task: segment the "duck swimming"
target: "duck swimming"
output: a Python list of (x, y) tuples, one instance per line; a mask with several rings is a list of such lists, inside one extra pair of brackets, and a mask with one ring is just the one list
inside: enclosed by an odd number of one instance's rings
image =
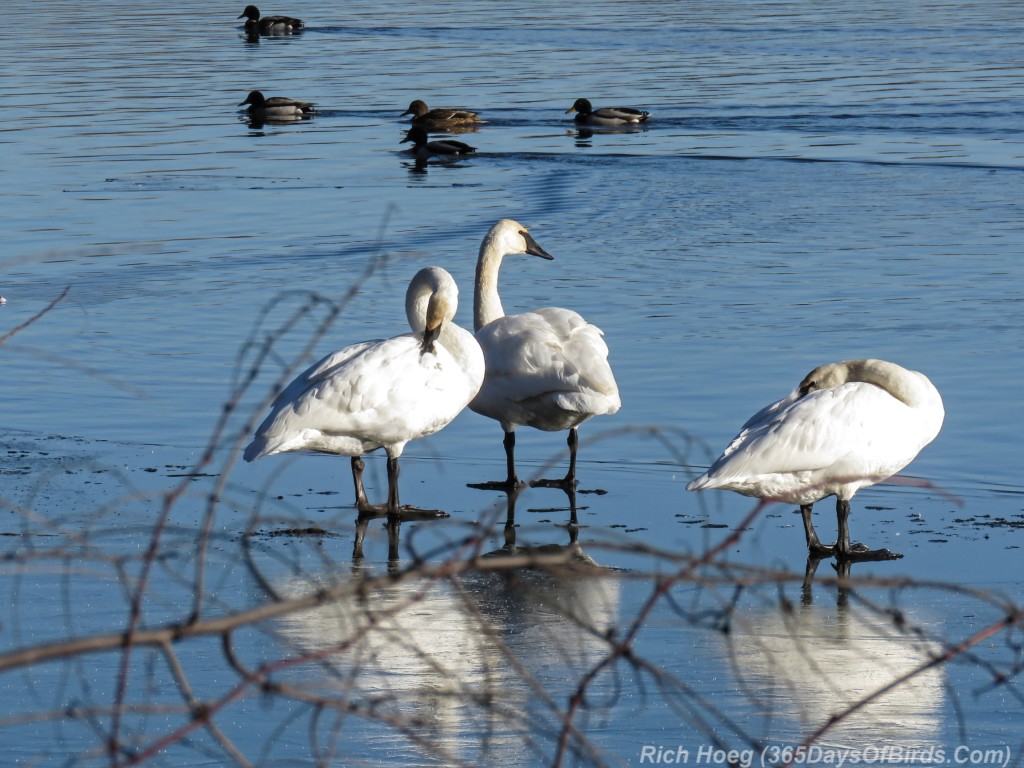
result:
[(311, 116), (315, 111), (315, 105), (310, 102), (299, 101), (285, 97), (274, 97), (266, 98), (261, 91), (255, 90), (250, 92), (244, 101), (238, 104), (238, 106), (248, 105), (246, 111), (251, 117), (259, 119), (300, 119)]
[[(725, 489), (764, 500), (800, 504), (808, 550), (818, 556), (833, 554), (841, 560), (895, 559), (902, 555), (851, 544), (848, 523), (850, 500), (858, 490), (886, 480), (907, 466), (937, 435), (945, 418), (941, 395), (925, 375), (876, 358), (824, 364), (811, 371), (789, 395), (754, 414), (708, 471), (688, 484), (686, 490)], [(812, 504), (830, 495), (835, 495), (839, 534), (835, 545), (822, 545), (811, 520)]]
[(583, 98), (578, 98), (565, 114), (576, 112), (574, 119), (577, 123), (585, 125), (612, 126), (618, 126), (645, 122), (650, 116), (649, 112), (629, 107), (606, 107), (593, 110), (590, 100)]
[(549, 260), (554, 258), (540, 247), (523, 225), (508, 218), (495, 223), (482, 242), (477, 263), (474, 302), (474, 328), (486, 361), (486, 376), (479, 393), (470, 404), (471, 410), (499, 421), (504, 432), (507, 476), (505, 481), (485, 483), (477, 487), (511, 490), (519, 485), (514, 462), (515, 430), (519, 424), (547, 431), (568, 430), (569, 468), (564, 479), (540, 481), (533, 484), (574, 489), (576, 482), (577, 427), (592, 416), (616, 413), (621, 408), (618, 388), (608, 361), (608, 349), (601, 330), (570, 309), (552, 307), (506, 316), (498, 292), (498, 274), (504, 256), (516, 254), (532, 254)]
[(315, 452), (350, 456), (357, 507), (361, 512), (377, 511), (367, 500), (362, 481), (363, 454), (383, 447), (387, 455), (388, 495), (386, 510), (392, 518), (400, 513), (398, 486), (399, 458), (408, 442), (438, 432), (456, 417), (477, 393), (484, 377), (484, 355), (472, 334), (452, 322), (457, 308), (457, 286), (449, 273), (438, 266), (419, 270), (407, 288), (405, 306), (411, 332), (387, 339), (354, 344), (328, 355), (301, 374), (274, 399), (269, 414), (242, 455), (246, 461), (286, 452)]
[(443, 130), (447, 128), (473, 126), (485, 123), (479, 117), (478, 113), (466, 110), (447, 108), (440, 108), (430, 109), (424, 101), (418, 99), (411, 102), (408, 108), (401, 116), (412, 115), (411, 123), (425, 128), (429, 130)]
[(432, 157), (450, 160), (460, 159), (476, 152), (476, 148), (463, 142), (452, 139), (441, 139), (430, 141), (427, 132), (423, 127), (414, 124), (408, 131), (400, 143), (412, 142), (414, 146), (409, 151), (419, 160), (426, 160)]
[(272, 34), (286, 34), (299, 31), (304, 27), (303, 20), (291, 17), (278, 15), (262, 17), (258, 8), (254, 5), (247, 5), (238, 18), (245, 18), (244, 29), (247, 33)]

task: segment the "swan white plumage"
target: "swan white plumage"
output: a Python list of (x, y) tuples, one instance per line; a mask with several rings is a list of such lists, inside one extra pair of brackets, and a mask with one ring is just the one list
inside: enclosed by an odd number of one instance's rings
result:
[(387, 339), (353, 344), (327, 356), (298, 376), (272, 403), (271, 411), (244, 452), (245, 461), (284, 452), (307, 451), (351, 456), (357, 507), (362, 511), (376, 510), (367, 501), (362, 482), (362, 454), (383, 447), (387, 454), (388, 488), (387, 512), (394, 517), (399, 512), (398, 459), (409, 441), (433, 434), (451, 422), (478, 392), (484, 377), (484, 355), (472, 334), (452, 322), (457, 308), (458, 289), (452, 276), (440, 267), (421, 269), (411, 281), (406, 294), (406, 312), (412, 332)]
[[(876, 358), (844, 361), (820, 366), (811, 371), (789, 395), (757, 412), (706, 472), (687, 485), (687, 490), (726, 489), (762, 499), (800, 504), (808, 548), (814, 554), (830, 554), (846, 559), (886, 559), (900, 557), (886, 550), (873, 550), (851, 545), (848, 526), (849, 501), (858, 490), (885, 480), (906, 467), (937, 435), (945, 418), (941, 395), (925, 375)], [(839, 533), (835, 546), (822, 545), (812, 525), (811, 510), (814, 502), (835, 494)]]
[(474, 302), (474, 327), (487, 364), (484, 384), (470, 404), (471, 410), (499, 421), (505, 433), (507, 479), (503, 482), (484, 483), (482, 487), (511, 488), (518, 485), (514, 462), (515, 429), (520, 424), (548, 431), (569, 430), (568, 442), (570, 457), (569, 469), (564, 479), (535, 483), (539, 485), (574, 486), (579, 424), (592, 416), (615, 413), (621, 407), (618, 390), (608, 359), (608, 349), (601, 330), (570, 309), (553, 307), (515, 315), (505, 315), (498, 292), (498, 274), (504, 255), (530, 253), (551, 260), (522, 224), (506, 218), (496, 223), (482, 240), (477, 263)]

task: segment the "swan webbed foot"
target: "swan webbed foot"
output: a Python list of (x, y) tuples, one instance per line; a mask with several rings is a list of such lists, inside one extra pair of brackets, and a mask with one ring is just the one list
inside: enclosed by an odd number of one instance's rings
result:
[(397, 513), (392, 513), (386, 504), (375, 505), (367, 504), (357, 506), (359, 520), (366, 520), (384, 517), (402, 522), (419, 521), (450, 518), (450, 514), (440, 509), (424, 509), (407, 505), (403, 505), (398, 508)]
[(450, 514), (440, 509), (428, 509), (420, 508), (409, 505), (402, 505), (398, 511), (397, 517), (401, 522), (434, 520), (450, 518)]
[(874, 549), (870, 549), (865, 545), (861, 543), (856, 543), (845, 549), (836, 548), (835, 555), (837, 561), (854, 562), (877, 561), (897, 560), (903, 558), (902, 554), (893, 552), (887, 548)]
[(500, 491), (508, 493), (516, 492), (527, 484), (515, 478), (502, 481), (489, 481), (481, 483), (468, 483), (466, 487), (482, 490), (487, 490)]
[(835, 552), (835, 545), (825, 545), (816, 540), (812, 542), (808, 542), (808, 554), (809, 558), (815, 558), (820, 559), (826, 557), (831, 557)]
[(567, 476), (560, 479), (541, 479), (530, 481), (530, 487), (539, 488), (559, 488), (566, 492), (573, 491), (577, 489), (577, 479), (573, 476)]
[(383, 516), (387, 511), (387, 504), (372, 504), (364, 499), (359, 501), (358, 498), (355, 507), (360, 517), (376, 517)]

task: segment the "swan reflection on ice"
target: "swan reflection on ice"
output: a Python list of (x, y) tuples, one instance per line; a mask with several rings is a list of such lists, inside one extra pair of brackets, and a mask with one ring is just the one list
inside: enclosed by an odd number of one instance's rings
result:
[[(485, 567), (448, 579), (413, 578), (391, 581), (351, 577), (352, 588), (339, 599), (276, 619), (275, 630), (292, 651), (310, 657), (294, 674), (328, 700), (343, 700), (346, 711), (371, 712), (385, 723), (399, 722), (443, 756), (474, 760), (483, 748), (511, 755), (553, 744), (551, 734), (538, 738), (538, 731), (558, 728), (558, 713), (578, 679), (610, 650), (605, 633), (618, 622), (619, 584), (611, 572), (593, 565), (565, 569)], [(339, 576), (304, 575), (275, 580), (274, 587), (284, 600), (339, 586)]]
[[(924, 750), (940, 740), (945, 696), (944, 676), (939, 666), (927, 667), (928, 662), (942, 654), (939, 645), (898, 627), (893, 618), (843, 601), (832, 610), (816, 605), (791, 606), (787, 604), (749, 612), (738, 610), (733, 616), (725, 649), (742, 693), (762, 711), (772, 732), (763, 736), (798, 744), (824, 727), (816, 745), (858, 748), (882, 745)], [(860, 707), (852, 708), (875, 693), (880, 694)]]

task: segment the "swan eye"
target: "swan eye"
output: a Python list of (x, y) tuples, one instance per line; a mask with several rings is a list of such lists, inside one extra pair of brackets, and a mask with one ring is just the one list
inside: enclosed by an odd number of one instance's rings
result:
[(817, 389), (817, 382), (812, 380), (813, 381), (806, 382), (802, 385), (800, 391), (800, 395), (803, 396), (807, 395), (808, 393)]

